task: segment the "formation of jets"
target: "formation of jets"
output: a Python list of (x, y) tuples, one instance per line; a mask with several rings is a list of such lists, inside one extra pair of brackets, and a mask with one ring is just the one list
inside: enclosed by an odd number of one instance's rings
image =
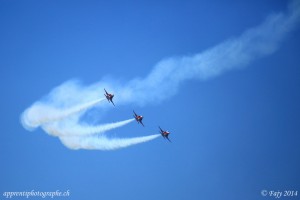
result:
[[(165, 130), (161, 129), (160, 125), (159, 128), (160, 133), (164, 139), (166, 139), (170, 142), (172, 141), (170, 140), (169, 137), (170, 132)], [(113, 101), (114, 94), (111, 94), (107, 92), (105, 88), (104, 89), (105, 93), (104, 95), (108, 101), (109, 102), (111, 102), (115, 107), (115, 105)], [(139, 123), (143, 126), (144, 126), (143, 121), (142, 123), (143, 117), (143, 116), (136, 114), (134, 110), (133, 111), (134, 115), (133, 116), (137, 122), (138, 123)]]

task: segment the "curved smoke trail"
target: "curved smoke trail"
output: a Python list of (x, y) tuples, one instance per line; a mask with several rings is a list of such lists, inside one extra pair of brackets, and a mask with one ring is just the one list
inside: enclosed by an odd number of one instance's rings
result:
[[(118, 149), (145, 142), (152, 140), (158, 137), (160, 135), (143, 136), (145, 137), (126, 138), (122, 139), (118, 138), (109, 139), (105, 136), (91, 136), (94, 134), (99, 134), (128, 124), (134, 121), (134, 118), (113, 123), (109, 123), (96, 126), (84, 125), (80, 125), (78, 121), (79, 117), (88, 109), (94, 106), (105, 99), (101, 99), (82, 104), (66, 109), (61, 110), (54, 108), (47, 104), (37, 103), (30, 107), (22, 114), (21, 119), (23, 126), (27, 128), (34, 128), (41, 126), (45, 132), (46, 132), (50, 135), (59, 137), (63, 144), (72, 149), (87, 149), (110, 150)], [(71, 117), (74, 115), (79, 115), (76, 117)]]
[[(116, 101), (117, 105), (132, 103), (143, 105), (153, 102), (160, 102), (176, 94), (181, 83), (187, 80), (196, 79), (204, 81), (217, 76), (229, 70), (236, 69), (247, 66), (253, 61), (264, 56), (272, 54), (279, 48), (280, 44), (295, 27), (299, 23), (300, 17), (300, 1), (295, 0), (290, 4), (287, 12), (270, 15), (262, 24), (246, 31), (240, 36), (224, 42), (203, 52), (190, 56), (185, 56), (165, 59), (157, 63), (149, 74), (144, 78), (136, 78), (126, 83), (118, 84), (113, 82), (103, 81), (87, 86), (82, 85), (75, 81), (67, 81), (53, 90), (48, 96), (49, 102), (38, 102), (24, 112), (21, 118), (22, 123), (25, 128), (35, 128), (46, 123), (48, 128), (55, 128), (53, 121), (58, 121), (63, 124), (69, 129), (73, 125), (78, 123), (78, 118), (70, 119), (72, 123), (68, 124), (69, 120), (64, 119), (80, 110), (84, 110), (96, 104), (85, 106), (81, 109), (75, 109), (68, 112), (59, 110), (47, 109), (53, 105), (65, 105), (65, 107), (71, 107), (82, 102), (89, 102), (93, 99), (97, 99), (103, 88), (113, 88), (118, 95)], [(60, 136), (61, 141), (68, 147), (74, 149), (84, 148), (85, 149), (94, 149), (109, 150), (117, 148), (121, 148), (156, 138), (158, 135), (144, 137), (124, 139), (117, 138), (109, 139), (104, 136), (98, 137), (93, 136), (77, 137), (66, 137)], [(88, 127), (82, 127), (88, 131), (94, 128)], [(59, 135), (61, 130), (57, 130)]]
[(288, 36), (290, 32), (296, 28), (300, 20), (300, 1), (292, 1), (286, 13), (281, 12), (276, 14), (269, 15), (264, 22), (256, 27), (247, 30), (239, 36), (223, 42), (202, 52), (189, 56), (181, 56), (164, 59), (157, 63), (146, 77), (142, 78), (138, 77), (124, 83), (120, 83), (108, 80), (101, 81), (90, 85), (84, 85), (77, 81), (67, 81), (55, 89), (62, 91), (58, 94), (52, 96), (54, 102), (60, 102), (61, 98), (60, 94), (71, 90), (75, 94), (67, 98), (63, 98), (64, 102), (70, 101), (74, 98), (84, 100), (86, 99), (80, 94), (85, 93), (89, 97), (93, 96), (96, 97), (101, 91), (104, 86), (108, 88), (113, 88), (115, 93), (119, 95), (115, 100), (117, 105), (133, 103), (134, 104), (145, 105), (153, 102), (158, 103), (176, 94), (181, 83), (185, 81), (194, 79), (204, 81), (218, 76), (230, 70), (239, 69), (247, 66), (252, 62), (259, 58), (270, 55), (278, 49), (282, 41)]
[(66, 109), (58, 109), (49, 105), (42, 103), (36, 103), (32, 106), (25, 110), (23, 114), (21, 116), (21, 122), (24, 127), (29, 130), (31, 130), (45, 124), (52, 122), (59, 121), (73, 115), (82, 111), (84, 111), (94, 106), (104, 100), (106, 99), (104, 98), (82, 104)]

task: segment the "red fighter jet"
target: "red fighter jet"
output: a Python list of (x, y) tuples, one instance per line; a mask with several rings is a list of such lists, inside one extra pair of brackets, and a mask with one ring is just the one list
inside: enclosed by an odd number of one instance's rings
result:
[(136, 111), (133, 111), (134, 115), (133, 115), (137, 122), (144, 126), (143, 122), (142, 124), (143, 116), (138, 115), (134, 112)]
[(108, 101), (111, 102), (115, 107), (115, 105), (112, 99), (113, 99), (114, 95), (115, 94), (111, 94), (106, 91), (104, 87), (105, 94), (104, 94)]
[(165, 131), (160, 128), (162, 127), (159, 127), (160, 131), (160, 133), (165, 139), (169, 140), (170, 143), (171, 141), (168, 137), (170, 133), (169, 131)]

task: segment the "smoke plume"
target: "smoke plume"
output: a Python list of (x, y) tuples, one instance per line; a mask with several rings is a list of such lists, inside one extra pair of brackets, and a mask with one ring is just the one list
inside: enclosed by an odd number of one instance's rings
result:
[(280, 13), (269, 15), (264, 22), (259, 25), (244, 32), (241, 36), (227, 40), (205, 51), (189, 56), (173, 57), (159, 61), (153, 68), (147, 76), (143, 78), (138, 77), (123, 83), (104, 80), (87, 86), (82, 84), (78, 81), (72, 80), (66, 82), (52, 90), (44, 99), (37, 102), (24, 111), (21, 117), (21, 121), (24, 127), (28, 129), (32, 129), (41, 126), (45, 131), (51, 135), (58, 136), (64, 145), (72, 149), (90, 149), (109, 150), (121, 148), (148, 141), (157, 138), (159, 135), (131, 138), (111, 138), (107, 137), (105, 132), (113, 128), (117, 128), (130, 123), (132, 119), (126, 121), (96, 126), (80, 123), (80, 117), (90, 108), (96, 105), (98, 109), (102, 109), (104, 105), (98, 105), (103, 99), (99, 99), (99, 94), (103, 94), (103, 87), (117, 94), (114, 100), (117, 106), (133, 104), (144, 105), (155, 102), (159, 103), (168, 98), (170, 98), (177, 93), (182, 82), (195, 79), (205, 81), (218, 76), (230, 70), (237, 69), (248, 66), (253, 61), (257, 59), (274, 53), (279, 47), (281, 43), (296, 26), (299, 22), (300, 16), (300, 1), (292, 1), (289, 5), (288, 10), (284, 13)]

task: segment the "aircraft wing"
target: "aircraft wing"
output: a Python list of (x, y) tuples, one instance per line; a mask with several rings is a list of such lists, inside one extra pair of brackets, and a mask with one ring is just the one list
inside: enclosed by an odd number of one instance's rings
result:
[(111, 103), (115, 106), (114, 102), (111, 100)]
[(169, 136), (164, 137), (170, 142), (172, 141), (167, 137)]
[(143, 122), (141, 120), (140, 123), (144, 126)]
[(137, 115), (133, 109), (133, 112), (136, 118)]
[(108, 96), (108, 93), (105, 89), (104, 87), (105, 94), (106, 93)]
[(159, 125), (160, 132), (163, 133), (163, 131)]

